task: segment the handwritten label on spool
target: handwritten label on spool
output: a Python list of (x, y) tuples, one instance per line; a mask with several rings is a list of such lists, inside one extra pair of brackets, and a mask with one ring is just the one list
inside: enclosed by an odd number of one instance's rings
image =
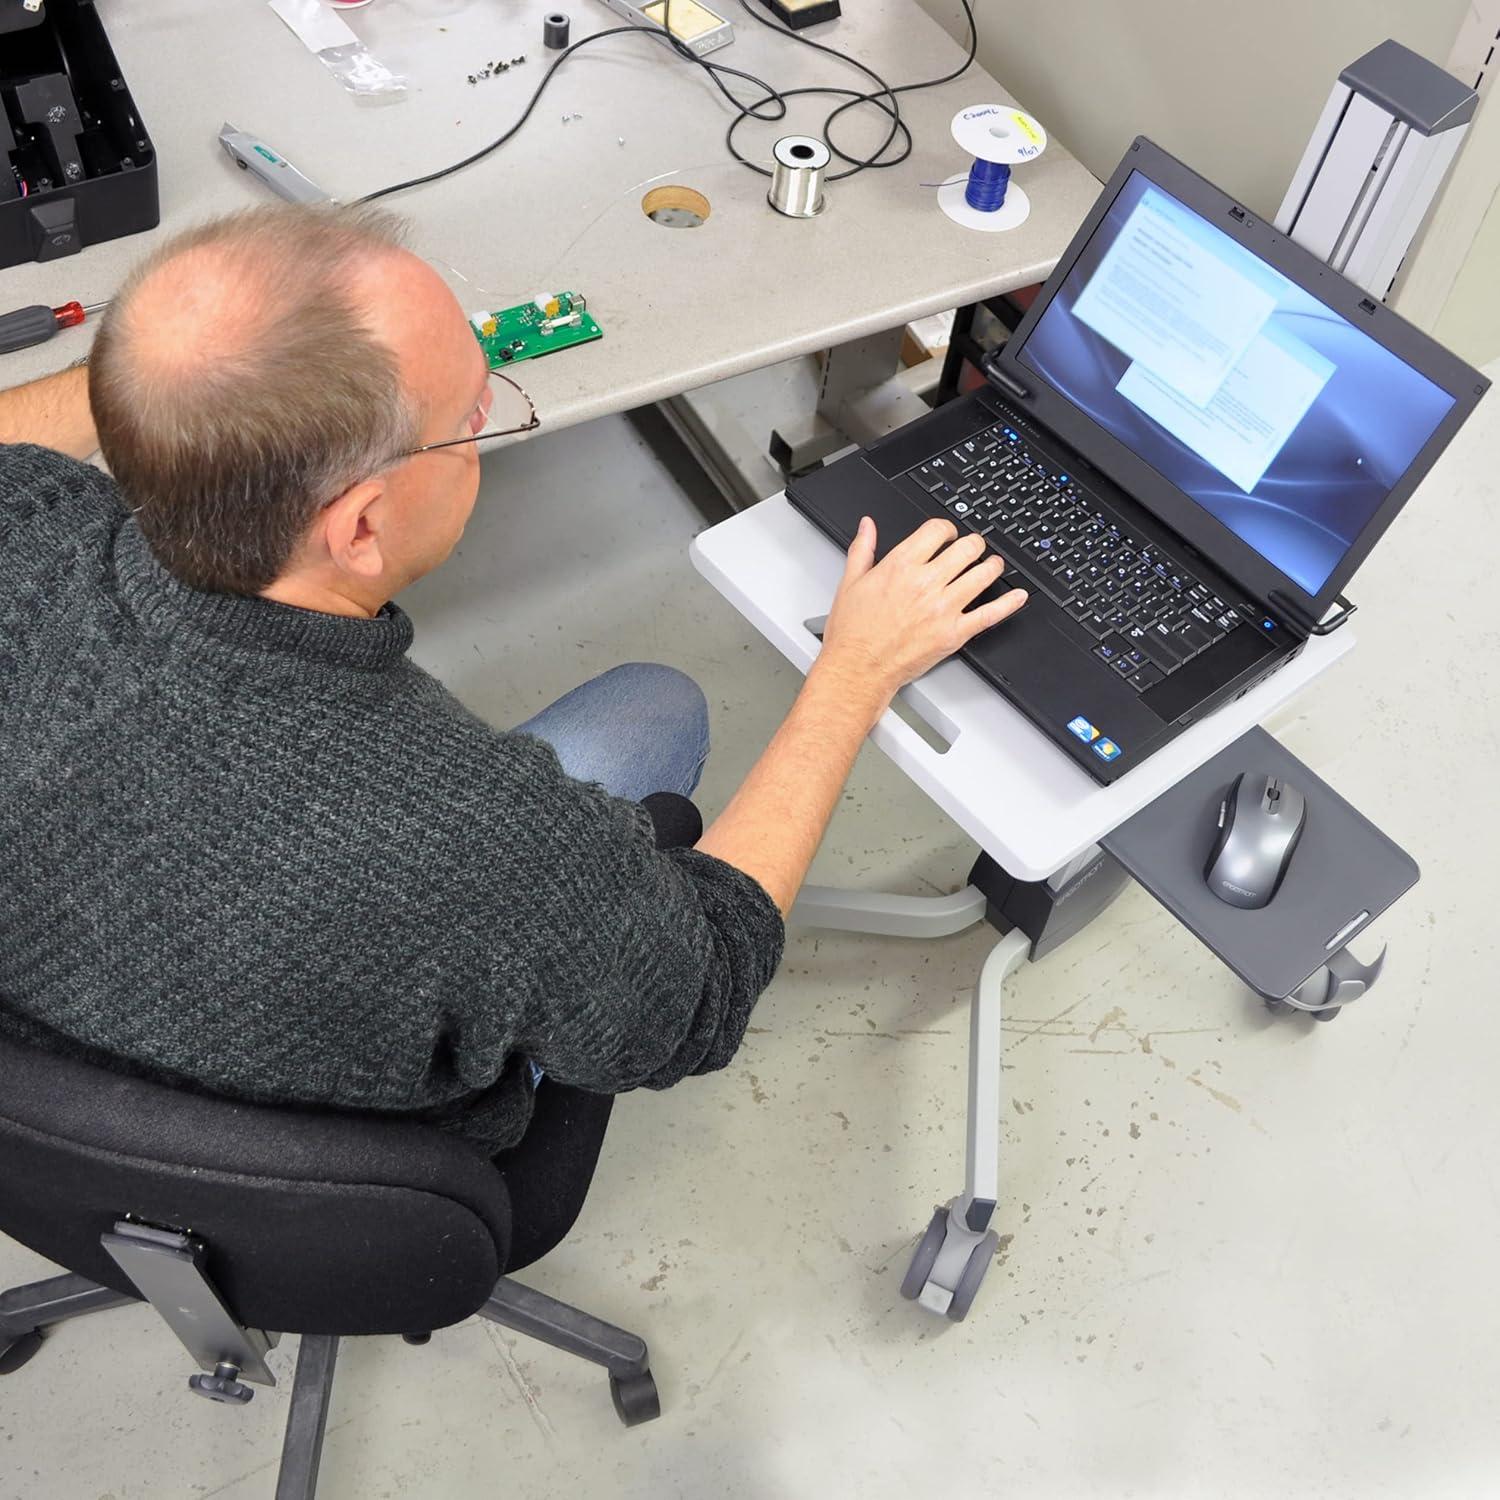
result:
[(1042, 153), (1046, 145), (1046, 134), (1031, 117), (1015, 107), (988, 104), (969, 107), (959, 112), (953, 120), (952, 133), (957, 142), (979, 159), (1012, 163), (1030, 160)]

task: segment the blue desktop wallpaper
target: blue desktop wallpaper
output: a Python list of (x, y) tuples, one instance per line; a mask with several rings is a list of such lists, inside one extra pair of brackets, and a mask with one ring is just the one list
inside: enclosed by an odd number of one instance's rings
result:
[(1127, 182), (1020, 352), (1019, 359), (1310, 594), (1315, 595), (1454, 403), (1450, 395), (1195, 214), (1192, 238), (1250, 276), (1275, 299), (1264, 329), (1271, 341), (1286, 340), (1316, 352), (1307, 357), (1325, 371), (1319, 356), (1335, 367), (1248, 493), (1116, 389), (1133, 361), (1072, 312), (1128, 218), (1148, 192), (1176, 213), (1190, 215), (1191, 211), (1136, 172)]

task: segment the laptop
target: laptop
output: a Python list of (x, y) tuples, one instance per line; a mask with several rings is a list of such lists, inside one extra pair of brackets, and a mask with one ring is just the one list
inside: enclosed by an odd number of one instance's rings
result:
[(1112, 783), (1222, 703), (1243, 694), (1353, 612), (1340, 591), (1489, 387), (1483, 376), (1146, 139), (1136, 139), (1009, 342), (984, 361), (987, 384), (860, 451), (792, 481), (788, 501), (835, 542), (847, 547), (863, 514), (875, 519), (881, 556), (931, 516), (980, 533), (1007, 564), (997, 592), (1020, 585), (1030, 594), (1024, 609), (962, 650), (962, 657), (1098, 783)]

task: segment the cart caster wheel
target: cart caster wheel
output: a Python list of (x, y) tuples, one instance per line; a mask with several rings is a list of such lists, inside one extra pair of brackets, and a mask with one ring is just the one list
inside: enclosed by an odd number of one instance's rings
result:
[(0, 1375), (14, 1373), (27, 1363), (40, 1349), (42, 1342), (42, 1332), (38, 1327), (21, 1334), (0, 1351)]
[(1290, 1013), (1294, 1008), (1283, 999), (1264, 998), (1263, 1002), (1266, 1010), (1273, 1015), (1282, 1015)]
[(997, 1232), (990, 1229), (972, 1250), (946, 1313), (949, 1320), (959, 1323), (966, 1318), (997, 1250), (999, 1241)]
[(900, 1287), (900, 1295), (907, 1300), (914, 1300), (919, 1297), (930, 1276), (946, 1237), (949, 1211), (945, 1205), (935, 1208), (922, 1239), (919, 1243)]
[(1318, 1022), (1330, 1022), (1338, 1016), (1342, 1009), (1341, 1005), (1312, 1012), (1313, 1019)]
[(610, 1376), (611, 1394), (617, 1414), (624, 1425), (631, 1427), (660, 1417), (661, 1408), (657, 1387), (648, 1369), (638, 1375), (626, 1377)]

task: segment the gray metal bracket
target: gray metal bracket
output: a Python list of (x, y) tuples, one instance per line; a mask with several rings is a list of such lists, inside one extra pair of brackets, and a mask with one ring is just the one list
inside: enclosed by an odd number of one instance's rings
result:
[[(205, 1270), (205, 1246), (188, 1234), (122, 1220), (100, 1237), (103, 1247), (181, 1341), (200, 1367), (231, 1390), (238, 1376), (271, 1387), (277, 1383), (264, 1358), (278, 1336), (243, 1326), (228, 1309)], [(204, 1394), (217, 1394), (213, 1389), (203, 1389)]]
[(938, 938), (962, 932), (984, 920), (987, 898), (973, 885), (947, 896), (908, 896), (877, 892), (863, 892), (811, 885), (802, 887), (789, 916), (790, 923), (824, 929), (922, 939)]
[(781, 424), (771, 435), (769, 455), (787, 476), (803, 471), (852, 443), (867, 445), (928, 413), (929, 407), (900, 374), (900, 352), (904, 330), (903, 325), (832, 348), (825, 354), (817, 410), (794, 422)]

